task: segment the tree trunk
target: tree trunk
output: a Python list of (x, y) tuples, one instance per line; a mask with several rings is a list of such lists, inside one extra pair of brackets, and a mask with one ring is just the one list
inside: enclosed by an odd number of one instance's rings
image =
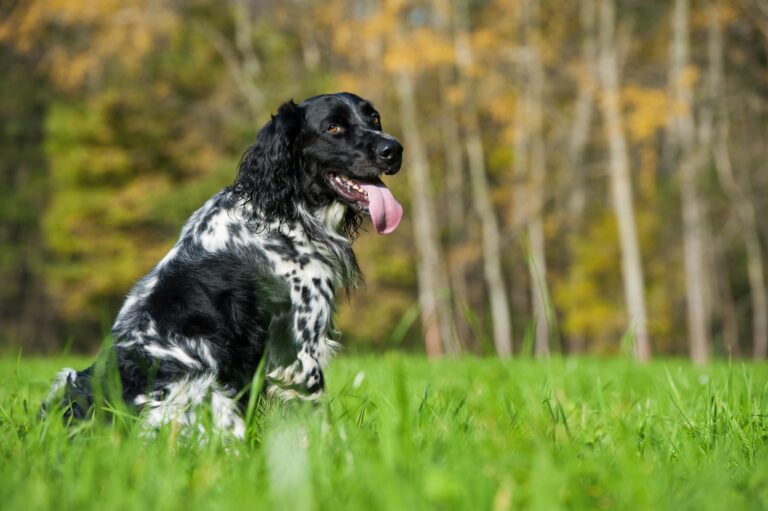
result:
[[(452, 245), (458, 244), (465, 240), (465, 225), (464, 176), (460, 138), (456, 113), (452, 105), (448, 104), (447, 100), (443, 99), (441, 107), (441, 127), (446, 167), (446, 196), (448, 216), (448, 230), (449, 240)], [(449, 266), (449, 279), (451, 284), (457, 340), (460, 345), (469, 347), (473, 344), (468, 323), (465, 314), (465, 310), (468, 306), (468, 287), (466, 273), (466, 263), (462, 261), (453, 261)], [(443, 90), (447, 82), (443, 81)]]
[(694, 137), (693, 104), (690, 80), (686, 75), (689, 64), (688, 48), (689, 28), (689, 11), (688, 0), (675, 0), (672, 21), (673, 26), (670, 53), (670, 86), (675, 105), (673, 111), (677, 112), (670, 120), (670, 134), (678, 151), (678, 164), (680, 176), (686, 294), (690, 354), (693, 361), (700, 364), (708, 361), (710, 348), (709, 317), (706, 280), (707, 274), (704, 253), (704, 212), (698, 189), (700, 169), (704, 160), (704, 154), (696, 145)]
[(735, 210), (740, 232), (744, 242), (747, 261), (747, 271), (750, 288), (750, 296), (753, 318), (753, 354), (755, 358), (761, 360), (765, 358), (768, 350), (768, 295), (765, 282), (765, 271), (763, 261), (763, 251), (761, 246), (755, 208), (754, 204), (748, 194), (738, 182), (734, 174), (728, 147), (728, 121), (726, 112), (722, 112), (720, 116), (720, 128), (714, 145), (715, 165), (719, 180)]
[(242, 16), (248, 15), (247, 3), (239, 0), (234, 5), (234, 16), (237, 20), (235, 47), (212, 23), (202, 19), (194, 22), (195, 26), (209, 41), (222, 59), (233, 82), (248, 106), (252, 116), (260, 115), (262, 111), (264, 95), (253, 79), (260, 73), (260, 64), (251, 46), (250, 39), (251, 35), (250, 24), (243, 21)]
[(489, 293), (493, 326), (494, 344), (498, 355), (503, 358), (510, 357), (512, 353), (512, 328), (506, 291), (501, 262), (501, 252), (499, 230), (495, 213), (491, 200), (486, 181), (483, 151), (478, 128), (474, 126), (471, 133), (467, 133), (467, 148), (474, 201), (482, 224), (483, 244), (483, 258), (484, 274)]
[(716, 287), (717, 291), (716, 295), (718, 299), (713, 305), (720, 312), (719, 316), (722, 323), (722, 335), (724, 348), (729, 357), (736, 357), (740, 356), (739, 333), (738, 314), (730, 280), (729, 269), (726, 258), (726, 248), (729, 243), (724, 243), (715, 238), (713, 242), (715, 260), (712, 266), (715, 270)]
[(583, 0), (580, 4), (580, 15), (582, 27), (584, 34), (581, 46), (582, 72), (578, 82), (578, 96), (576, 102), (574, 119), (569, 140), (566, 165), (571, 183), (568, 207), (569, 218), (567, 223), (576, 229), (580, 226), (586, 202), (585, 171), (583, 163), (584, 151), (588, 140), (594, 109), (594, 94), (596, 73), (595, 69), (596, 53), (595, 30), (595, 5), (594, 0)]
[(619, 82), (616, 49), (614, 0), (600, 0), (600, 38), (599, 74), (603, 95), (601, 106), (609, 149), (609, 168), (613, 206), (618, 225), (625, 299), (627, 304), (630, 330), (634, 335), (635, 343), (635, 356), (642, 361), (648, 361), (651, 356), (651, 347), (647, 327), (647, 317), (644, 290), (644, 281), (641, 257), (636, 228), (628, 156), (619, 97)]
[[(455, 248), (463, 243), (467, 243), (466, 234), (465, 182), (462, 147), (456, 106), (451, 101), (449, 95), (450, 88), (455, 85), (455, 78), (449, 68), (442, 67), (439, 71), (440, 97), (440, 123), (445, 164), (445, 198), (447, 213), (448, 242), (450, 247)], [(448, 257), (448, 276), (451, 286), (457, 342), (463, 347), (470, 349), (479, 345), (472, 337), (466, 314), (468, 306), (468, 287), (465, 261)], [(433, 0), (433, 24), (438, 32), (449, 37), (451, 33), (450, 22), (448, 18), (451, 8), (447, 0)]]
[[(531, 159), (531, 194), (535, 201), (529, 232), (532, 261), (529, 265), (537, 278), (532, 278), (532, 289), (536, 326), (535, 351), (536, 356), (544, 356), (549, 354), (553, 323), (553, 317), (547, 282), (547, 270), (543, 216), (544, 204), (544, 193), (546, 178), (546, 168), (543, 117), (543, 106), (544, 68), (535, 41), (528, 40), (533, 51), (530, 63), (530, 98), (533, 130), (531, 138)], [(534, 31), (539, 32), (538, 22), (535, 22)], [(538, 1), (534, 10), (538, 12)]]
[[(583, 35), (581, 45), (581, 55), (582, 67), (578, 82), (578, 95), (575, 103), (573, 124), (571, 126), (568, 147), (564, 164), (567, 174), (566, 181), (569, 185), (568, 199), (565, 224), (570, 231), (569, 236), (573, 240), (582, 235), (583, 218), (587, 200), (587, 170), (584, 164), (584, 153), (588, 142), (595, 109), (595, 92), (597, 75), (596, 66), (597, 55), (596, 36), (596, 8), (594, 0), (583, 0), (580, 4), (580, 18)], [(584, 333), (574, 333), (568, 339), (568, 351), (572, 353), (583, 352), (586, 346), (586, 339)], [(570, 250), (569, 259), (574, 260), (572, 241), (567, 244)]]
[(522, 41), (521, 45), (519, 69), (521, 99), (517, 105), (522, 115), (516, 115), (515, 133), (517, 138), (515, 143), (517, 176), (521, 178), (527, 174), (525, 220), (529, 244), (527, 258), (534, 323), (534, 354), (539, 357), (549, 355), (551, 314), (549, 295), (547, 289), (547, 274), (544, 233), (542, 216), (543, 208), (543, 192), (546, 175), (546, 164), (544, 154), (543, 127), (543, 67), (534, 36), (537, 29), (538, 2), (522, 1), (519, 30)]
[(718, 124), (713, 146), (715, 166), (719, 181), (734, 209), (745, 247), (752, 313), (753, 347), (754, 358), (761, 360), (765, 358), (768, 351), (768, 292), (766, 288), (763, 252), (760, 241), (755, 205), (748, 192), (749, 186), (738, 181), (733, 168), (728, 146), (729, 115), (723, 99), (718, 99), (724, 97), (724, 47), (722, 31), (717, 10), (714, 5), (710, 7), (709, 20), (709, 67), (708, 71), (710, 103), (718, 102)]
[(472, 52), (467, 31), (461, 24), (466, 18), (466, 6), (462, 4), (461, 8), (457, 9), (455, 39), (455, 44), (460, 81), (467, 96), (464, 101), (463, 117), (471, 185), (473, 198), (481, 223), (483, 239), (483, 269), (490, 300), (493, 329), (494, 344), (498, 355), (503, 358), (511, 357), (512, 353), (512, 328), (507, 294), (504, 281), (501, 260), (501, 246), (498, 223), (488, 188), (484, 155), (479, 123), (473, 97), (469, 93), (472, 89), (467, 72), (472, 62)]
[(400, 114), (405, 144), (408, 149), (409, 168), (407, 173), (412, 194), (414, 234), (418, 256), (417, 269), (422, 328), (425, 336), (425, 346), (428, 357), (438, 357), (444, 352), (455, 353), (457, 349), (450, 318), (445, 298), (448, 294), (448, 288), (442, 267), (441, 253), (434, 223), (435, 216), (430, 186), (428, 160), (415, 115), (415, 94), (412, 77), (404, 70), (396, 75), (396, 87), (400, 105)]

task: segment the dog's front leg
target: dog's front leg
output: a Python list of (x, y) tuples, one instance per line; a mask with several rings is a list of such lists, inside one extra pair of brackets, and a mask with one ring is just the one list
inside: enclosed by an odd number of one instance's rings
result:
[(309, 322), (310, 310), (303, 304), (297, 307), (293, 306), (290, 313), (274, 317), (270, 325), (266, 367), (267, 394), (287, 400), (296, 397), (307, 400), (317, 399), (322, 393), (324, 388), (324, 379), (321, 366), (317, 358), (317, 343), (321, 333), (317, 327), (318, 321)]

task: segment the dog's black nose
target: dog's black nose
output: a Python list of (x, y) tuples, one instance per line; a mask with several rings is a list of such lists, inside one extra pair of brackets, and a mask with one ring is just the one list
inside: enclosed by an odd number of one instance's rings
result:
[(403, 146), (396, 140), (387, 139), (381, 141), (378, 145), (376, 150), (379, 160), (386, 165), (385, 174), (394, 174), (399, 170), (402, 158)]

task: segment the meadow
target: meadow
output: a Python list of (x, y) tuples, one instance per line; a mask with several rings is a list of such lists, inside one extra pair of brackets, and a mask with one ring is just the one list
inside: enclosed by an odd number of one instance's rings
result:
[(2, 357), (0, 369), (0, 510), (79, 509), (206, 510), (229, 509), (495, 509), (676, 509), (768, 509), (768, 366), (737, 362), (718, 362), (700, 368), (674, 358), (641, 365), (626, 359), (568, 358), (499, 360), (472, 358), (430, 361), (416, 356), (390, 354), (379, 356), (340, 356), (327, 373), (328, 392), (318, 406), (259, 404), (251, 415), (247, 441), (240, 443), (217, 439), (199, 443), (169, 428), (152, 439), (141, 437), (133, 418), (121, 414), (65, 430), (58, 420), (39, 420), (36, 412), (53, 374), (62, 366), (85, 367), (87, 360), (68, 357), (50, 358)]

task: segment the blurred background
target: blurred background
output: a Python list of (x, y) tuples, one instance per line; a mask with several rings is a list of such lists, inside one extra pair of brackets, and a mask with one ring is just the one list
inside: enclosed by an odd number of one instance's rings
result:
[(382, 114), (384, 129), (398, 136), (406, 148), (403, 172), (386, 181), (407, 210), (399, 231), (385, 238), (368, 229), (355, 244), (367, 284), (347, 298), (341, 293), (338, 322), (348, 352), (405, 349), (429, 354), (545, 355), (549, 352), (689, 356), (699, 363), (716, 356), (764, 358), (768, 349), (768, 296), (765, 271), (768, 230), (768, 2), (761, 0), (580, 0), (275, 1), (263, 0), (29, 0), (4, 2), (0, 10), (0, 344), (29, 353), (97, 350), (129, 288), (172, 246), (184, 220), (212, 194), (232, 181), (239, 156), (281, 102), (327, 92), (352, 91), (373, 101)]

